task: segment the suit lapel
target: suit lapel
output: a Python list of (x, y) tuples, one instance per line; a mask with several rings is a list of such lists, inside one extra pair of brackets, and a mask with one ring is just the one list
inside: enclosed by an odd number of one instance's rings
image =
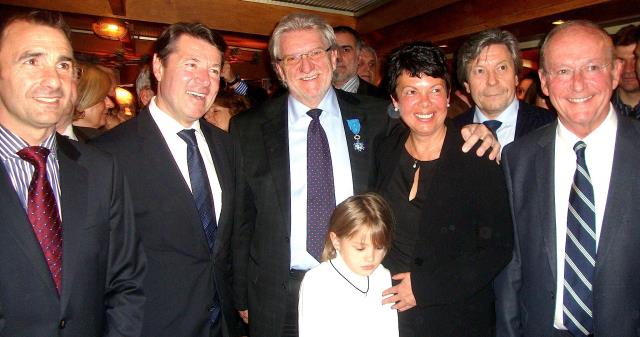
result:
[(633, 203), (639, 195), (637, 177), (635, 174), (629, 174), (639, 169), (632, 164), (640, 162), (640, 153), (638, 152), (640, 135), (633, 128), (632, 124), (625, 122), (622, 117), (618, 117), (618, 127), (615, 146), (612, 170), (609, 185), (609, 189), (598, 247), (596, 258), (596, 279), (599, 278), (599, 272), (598, 264), (605, 260), (608, 253), (613, 245), (620, 241), (620, 229), (627, 226), (632, 226), (630, 216), (630, 210), (638, 206)]
[(62, 212), (63, 244), (63, 270), (61, 300), (63, 309), (67, 305), (73, 286), (76, 269), (80, 264), (76, 259), (83, 254), (80, 243), (84, 240), (82, 232), (86, 219), (88, 196), (87, 192), (88, 184), (88, 174), (86, 169), (78, 164), (77, 161), (80, 155), (78, 151), (70, 144), (68, 140), (58, 137), (58, 159), (60, 170), (61, 200)]
[(34, 272), (39, 278), (49, 289), (53, 295), (56, 291), (48, 266), (45, 261), (44, 256), (32, 228), (31, 224), (26, 216), (26, 212), (21, 203), (5, 169), (4, 165), (0, 165), (0, 219), (2, 219), (2, 226), (0, 226), (0, 234), (12, 237), (16, 240), (23, 253), (31, 262), (33, 266)]
[(516, 140), (518, 138), (528, 129), (529, 129), (527, 125), (529, 121), (527, 117), (527, 108), (524, 102), (520, 101), (519, 104), (519, 108), (517, 113), (516, 128), (514, 136)]
[(535, 156), (535, 181), (538, 186), (533, 189), (540, 189), (544, 192), (531, 195), (539, 195), (544, 196), (539, 200), (537, 200), (538, 212), (542, 226), (542, 232), (544, 243), (544, 248), (553, 277), (552, 290), (555, 289), (556, 271), (556, 240), (554, 184), (555, 130), (556, 126), (547, 128), (537, 143), (541, 147)]
[[(273, 181), (275, 187), (276, 197), (283, 211), (283, 218), (285, 222), (289, 223), (291, 219), (290, 192), (290, 175), (289, 160), (287, 104), (287, 95), (283, 95), (280, 99), (280, 104), (275, 104), (272, 109), (265, 111), (265, 116), (266, 120), (262, 126), (262, 132), (266, 155)], [(291, 226), (289, 224), (286, 230), (290, 233)]]
[[(221, 231), (231, 225), (232, 207), (233, 201), (230, 194), (234, 187), (232, 181), (230, 181), (231, 173), (228, 165), (229, 161), (227, 154), (227, 150), (214, 133), (211, 126), (209, 126), (207, 122), (202, 119), (200, 121), (201, 129), (206, 140), (212, 157), (215, 170), (221, 189), (222, 201), (221, 199), (222, 209), (218, 210), (219, 214), (219, 219), (217, 223), (218, 227), (217, 241), (221, 239)], [(218, 244), (215, 244), (214, 250), (222, 246)]]
[[(160, 185), (153, 188), (161, 188), (165, 194), (171, 196), (171, 207), (175, 207), (182, 210), (185, 216), (182, 230), (174, 229), (179, 232), (187, 229), (191, 231), (195, 237), (199, 237), (201, 242), (200, 247), (208, 251), (208, 244), (205, 237), (193, 198), (192, 194), (177, 165), (172, 154), (157, 125), (147, 110), (140, 113), (138, 117), (138, 127), (137, 134), (141, 136), (141, 156), (145, 161), (145, 167), (153, 168), (153, 170), (149, 170), (146, 174), (150, 175), (149, 181), (156, 182), (164, 182)], [(157, 207), (157, 205), (149, 205), (149, 207)]]
[[(336, 89), (341, 114), (343, 121), (343, 125), (346, 137), (350, 161), (351, 171), (353, 184), (354, 194), (365, 192), (368, 187), (369, 179), (368, 175), (370, 162), (369, 161), (370, 156), (367, 155), (368, 151), (372, 151), (372, 141), (369, 137), (366, 111), (362, 111), (357, 102), (350, 98), (345, 97)], [(356, 136), (349, 126), (349, 120), (353, 121), (357, 120), (360, 126), (359, 141), (364, 147), (362, 151), (358, 151), (356, 144)]]

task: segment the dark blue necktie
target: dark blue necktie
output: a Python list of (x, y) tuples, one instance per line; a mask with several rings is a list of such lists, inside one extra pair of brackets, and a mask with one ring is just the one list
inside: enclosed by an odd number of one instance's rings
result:
[(497, 120), (488, 120), (483, 122), (483, 124), (489, 128), (494, 134), (495, 135), (497, 131), (500, 127), (502, 124), (502, 122)]
[(569, 198), (569, 206), (567, 220), (567, 230), (565, 252), (564, 275), (563, 308), (563, 319), (565, 327), (575, 336), (588, 336), (593, 330), (593, 312), (592, 283), (594, 277), (596, 250), (595, 217), (595, 208), (593, 187), (585, 159), (585, 152), (586, 144), (579, 140), (574, 146), (577, 158), (577, 165)]
[(331, 154), (326, 134), (318, 118), (323, 110), (317, 109), (311, 109), (307, 113), (312, 119), (308, 128), (307, 141), (307, 251), (315, 258), (319, 261), (321, 256), (325, 241), (327, 236), (329, 219), (335, 207), (335, 194)]
[[(195, 202), (210, 251), (212, 250), (216, 239), (217, 227), (214, 204), (209, 181), (203, 159), (198, 147), (194, 129), (186, 129), (178, 132), (178, 136), (184, 140), (187, 144), (187, 159), (189, 175), (193, 197)], [(215, 284), (215, 279), (213, 279), (215, 292), (212, 305), (209, 309), (209, 318), (212, 323), (216, 322), (220, 313), (220, 303)]]

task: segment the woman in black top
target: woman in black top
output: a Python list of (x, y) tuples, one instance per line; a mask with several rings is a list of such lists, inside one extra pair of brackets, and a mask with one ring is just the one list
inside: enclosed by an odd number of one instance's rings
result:
[(397, 128), (379, 145), (376, 159), (377, 189), (390, 203), (397, 221), (392, 248), (383, 263), (394, 275), (396, 285), (385, 292), (392, 295), (384, 301), (394, 302), (399, 314), (401, 336), (441, 337), (464, 336), (492, 336), (494, 328), (494, 314), (492, 281), (512, 257), (512, 225), (503, 173), (495, 162), (461, 151), (463, 141), (458, 130), (446, 120), (450, 86), (445, 56), (439, 48), (429, 43), (418, 42), (405, 45), (394, 51), (389, 60), (387, 78), (393, 103), (405, 125)]

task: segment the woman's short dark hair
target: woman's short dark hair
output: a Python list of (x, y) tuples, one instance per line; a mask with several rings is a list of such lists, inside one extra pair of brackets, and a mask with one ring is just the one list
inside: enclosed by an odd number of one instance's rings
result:
[(165, 29), (156, 41), (154, 51), (159, 59), (164, 64), (166, 60), (173, 51), (176, 43), (180, 36), (184, 35), (188, 35), (195, 38), (203, 40), (218, 48), (223, 55), (225, 53), (227, 46), (222, 36), (201, 23), (192, 23), (178, 22)]
[(407, 73), (413, 77), (417, 77), (425, 75), (435, 78), (440, 78), (444, 80), (446, 84), (447, 94), (451, 88), (450, 81), (450, 77), (446, 62), (446, 57), (443, 51), (431, 42), (424, 42), (422, 41), (409, 43), (393, 50), (387, 61), (385, 69), (386, 78), (384, 82), (387, 90), (390, 95), (397, 99), (397, 96), (395, 91), (398, 79), (403, 73)]

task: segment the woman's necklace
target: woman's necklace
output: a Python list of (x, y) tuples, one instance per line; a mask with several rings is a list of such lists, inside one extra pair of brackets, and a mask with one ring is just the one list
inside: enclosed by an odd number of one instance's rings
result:
[(335, 271), (346, 281), (353, 287), (361, 293), (367, 296), (369, 289), (370, 284), (369, 283), (369, 276), (365, 277), (367, 278), (367, 287), (366, 291), (361, 290), (345, 277), (333, 264), (331, 260), (329, 260), (329, 262)]

